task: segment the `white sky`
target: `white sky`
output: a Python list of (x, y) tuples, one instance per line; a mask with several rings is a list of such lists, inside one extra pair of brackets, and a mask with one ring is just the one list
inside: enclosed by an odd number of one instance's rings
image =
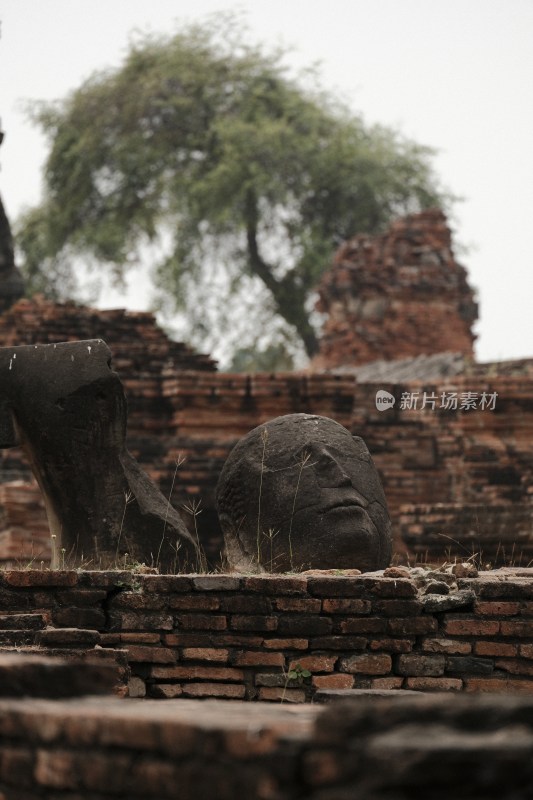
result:
[[(237, 7), (245, 10), (253, 41), (296, 46), (290, 62), (301, 67), (320, 60), (323, 85), (336, 91), (370, 123), (392, 124), (407, 136), (440, 150), (434, 164), (443, 184), (466, 200), (457, 206), (453, 227), (457, 242), (471, 249), (460, 257), (479, 295), (481, 319), (478, 325), (477, 357), (481, 360), (533, 356), (533, 225), (533, 0), (272, 0), (247, 0), (237, 3), (206, 0), (1, 0), (2, 37), (0, 43), (0, 114), (6, 137), (0, 153), (0, 190), (11, 221), (22, 208), (40, 200), (40, 169), (46, 154), (42, 136), (26, 121), (19, 104), (22, 99), (58, 99), (96, 69), (119, 64), (127, 48), (129, 33), (135, 29), (172, 32), (182, 20), (200, 19), (209, 12)], [(149, 292), (137, 276), (126, 303), (131, 308), (145, 308)], [(124, 305), (124, 298), (107, 294), (104, 302)]]

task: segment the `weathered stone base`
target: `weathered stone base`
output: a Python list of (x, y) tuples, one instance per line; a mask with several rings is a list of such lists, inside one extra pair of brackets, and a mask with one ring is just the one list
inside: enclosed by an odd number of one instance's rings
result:
[(234, 800), (239, 797), (249, 800), (353, 800), (413, 800), (417, 798), (497, 798), (507, 800), (530, 797), (533, 783), (533, 698), (457, 696), (451, 704), (449, 696), (433, 695), (414, 697), (400, 693), (395, 697), (376, 697), (340, 702), (329, 707), (304, 705), (299, 707), (231, 702), (176, 700), (165, 703), (96, 698), (57, 701), (43, 700), (0, 700), (0, 797), (4, 800), (109, 800), (126, 799)]

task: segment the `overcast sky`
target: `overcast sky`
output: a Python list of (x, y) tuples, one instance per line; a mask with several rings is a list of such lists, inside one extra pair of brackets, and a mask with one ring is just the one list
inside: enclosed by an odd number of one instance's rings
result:
[[(171, 32), (184, 20), (198, 20), (210, 12), (238, 7), (245, 11), (253, 40), (265, 43), (295, 45), (290, 61), (298, 68), (320, 60), (323, 85), (338, 93), (370, 123), (390, 124), (418, 142), (439, 149), (434, 164), (444, 186), (466, 199), (457, 206), (453, 227), (456, 242), (470, 249), (458, 259), (468, 268), (471, 283), (478, 291), (481, 316), (476, 350), (479, 360), (533, 356), (533, 0), (280, 0), (248, 0), (239, 3), (197, 0), (0, 0), (2, 35), (0, 42), (0, 114), (6, 137), (0, 153), (0, 192), (12, 221), (23, 207), (38, 202), (40, 194), (40, 171), (47, 151), (42, 137), (27, 121), (20, 107), (22, 99), (59, 99), (96, 69), (118, 65), (126, 52), (129, 35), (134, 29)], [(144, 308), (149, 294), (144, 289), (129, 292), (128, 307)]]

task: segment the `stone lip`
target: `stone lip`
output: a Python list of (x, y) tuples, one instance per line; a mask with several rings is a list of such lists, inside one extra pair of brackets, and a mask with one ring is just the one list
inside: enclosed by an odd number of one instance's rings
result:
[(388, 689), (324, 689), (316, 692), (312, 702), (324, 704), (344, 700), (375, 698), (403, 698), (407, 696), (417, 695), (420, 696), (421, 692), (416, 690), (396, 689), (386, 690)]
[(65, 660), (33, 655), (14, 653), (5, 653), (0, 655), (0, 697), (21, 698), (36, 698), (59, 699), (90, 695), (111, 693), (116, 680), (116, 671), (113, 666), (101, 663), (81, 662), (71, 663)]

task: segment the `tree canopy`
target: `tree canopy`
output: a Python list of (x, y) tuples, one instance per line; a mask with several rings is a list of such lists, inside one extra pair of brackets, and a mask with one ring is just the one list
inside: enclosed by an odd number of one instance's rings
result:
[(256, 347), (271, 353), (300, 341), (309, 356), (317, 350), (317, 340), (308, 301), (337, 244), (359, 232), (380, 232), (393, 217), (448, 202), (432, 170), (432, 151), (383, 126), (370, 126), (306, 77), (293, 78), (285, 64), (285, 53), (247, 44), (244, 28), (218, 21), (185, 27), (173, 36), (143, 37), (133, 43), (121, 67), (95, 74), (60, 102), (31, 104), (31, 116), (48, 137), (50, 148), (44, 171), (44, 195), (40, 205), (27, 211), (16, 225), (24, 272), (32, 288), (59, 297), (69, 292), (75, 261), (81, 257), (121, 276), (142, 257), (143, 249), (150, 243), (155, 285), (189, 319), (189, 339), (196, 345), (212, 349), (214, 338), (236, 331), (235, 346), (248, 353)]

